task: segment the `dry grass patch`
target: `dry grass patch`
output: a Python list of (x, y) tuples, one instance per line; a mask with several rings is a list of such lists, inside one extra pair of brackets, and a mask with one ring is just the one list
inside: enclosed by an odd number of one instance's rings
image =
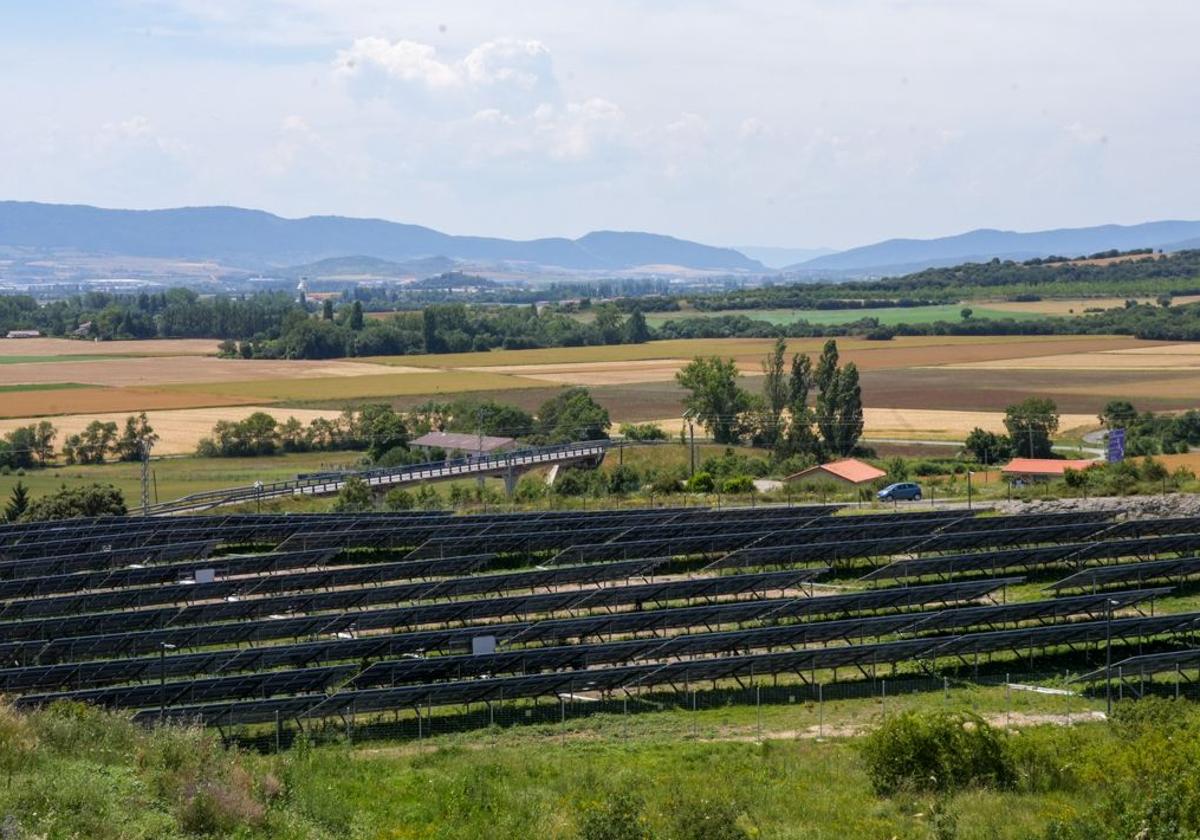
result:
[(1195, 369), (1200, 370), (1200, 354), (1172, 351), (1168, 345), (1168, 352), (1156, 352), (1158, 348), (1138, 348), (1138, 352), (1130, 352), (1133, 348), (1103, 352), (1084, 352), (1072, 354), (1041, 355), (1014, 359), (970, 361), (944, 365), (950, 369), (963, 369), (1058, 370), (1067, 371), (1076, 370), (1165, 371)]

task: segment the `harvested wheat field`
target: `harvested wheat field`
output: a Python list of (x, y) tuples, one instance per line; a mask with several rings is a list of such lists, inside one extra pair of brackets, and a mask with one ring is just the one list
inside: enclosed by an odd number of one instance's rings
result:
[(27, 338), (23, 339), (0, 339), (0, 356), (78, 356), (99, 355), (103, 356), (120, 355), (140, 356), (157, 355), (216, 355), (219, 342), (213, 339), (155, 339), (101, 342), (58, 338)]
[[(1079, 315), (1088, 310), (1124, 308), (1127, 298), (1108, 297), (1091, 298), (1050, 299), (1035, 301), (979, 301), (979, 305), (987, 309), (1013, 313), (1059, 316)], [(1173, 305), (1184, 305), (1200, 301), (1200, 295), (1187, 295), (1173, 298)], [(1128, 298), (1144, 304), (1153, 304), (1157, 301), (1153, 298)]]
[(201, 392), (174, 392), (129, 388), (86, 388), (78, 388), (6, 392), (0, 404), (0, 417), (33, 417), (84, 414), (91, 416), (95, 412), (127, 412), (147, 410), (240, 405), (262, 401), (248, 396), (239, 397)]
[(450, 394), (492, 389), (550, 388), (552, 383), (498, 373), (457, 370), (446, 371), (422, 369), (418, 372), (393, 373), (344, 377), (288, 378), (217, 382), (199, 382), (195, 384), (163, 386), (162, 390), (177, 393), (204, 392), (236, 397), (251, 397), (258, 401), (283, 401), (346, 400), (416, 395)]
[(948, 369), (968, 369), (1063, 370), (1115, 370), (1164, 371), (1194, 369), (1200, 370), (1200, 355), (1184, 344), (1184, 349), (1175, 349), (1181, 345), (1157, 345), (1152, 347), (1126, 348), (1105, 351), (1044, 355), (998, 360), (967, 361), (944, 365)]
[[(874, 408), (864, 408), (864, 435), (878, 437), (902, 439), (962, 441), (976, 427), (999, 433), (1005, 433), (1003, 412)], [(1087, 426), (1096, 427), (1096, 417), (1089, 414), (1065, 414), (1060, 416), (1060, 427), (1064, 429)], [(682, 418), (676, 417), (654, 421), (672, 435), (677, 435), (683, 426)]]
[(464, 368), (462, 369), (482, 372), (502, 372), (553, 383), (587, 385), (609, 385), (673, 380), (676, 372), (688, 363), (688, 359), (668, 359), (664, 360), (637, 360), (621, 362), (599, 362), (564, 364), (516, 365)]
[[(318, 417), (335, 418), (339, 412), (307, 409), (281, 409), (269, 406), (250, 405), (246, 406), (156, 411), (146, 411), (148, 421), (160, 438), (154, 449), (154, 455), (190, 454), (194, 452), (199, 440), (210, 435), (213, 427), (219, 420), (238, 421), (257, 411), (265, 411), (281, 422), (292, 416), (306, 424)], [(58, 431), (57, 445), (61, 445), (63, 438), (81, 431), (92, 421), (115, 422), (120, 428), (131, 412), (119, 413), (101, 413), (60, 417), (50, 419)], [(34, 422), (34, 418), (0, 419), (0, 433)]]
[(94, 385), (114, 387), (146, 387), (169, 384), (214, 382), (221, 381), (300, 379), (322, 377), (352, 377), (404, 372), (426, 374), (428, 370), (420, 368), (390, 368), (366, 363), (338, 361), (264, 360), (221, 359), (202, 356), (172, 356), (165, 357), (79, 360), (31, 363), (13, 363), (0, 365), (0, 385), (41, 384), (60, 382), (86, 382)]

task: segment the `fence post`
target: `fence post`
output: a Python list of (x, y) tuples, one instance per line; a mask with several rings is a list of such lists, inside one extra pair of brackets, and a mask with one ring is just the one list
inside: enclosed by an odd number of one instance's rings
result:
[(1006, 722), (1006, 728), (1010, 728), (1011, 722), (1011, 691), (1010, 676), (1007, 672), (1005, 675), (1005, 700)]
[(279, 710), (275, 710), (275, 753), (279, 754), (281, 750), (281, 719)]
[(623, 731), (624, 739), (628, 740), (629, 735), (628, 730), (628, 696), (626, 695), (623, 699)]
[(761, 744), (763, 738), (762, 731), (761, 691), (761, 685), (755, 685), (756, 701), (757, 720), (758, 740)]
[(881, 681), (881, 712), (884, 717), (886, 717), (887, 710), (886, 703), (887, 698), (886, 689), (886, 678)]
[(823, 684), (819, 682), (817, 687), (818, 693), (818, 714), (819, 718), (818, 729), (818, 739), (823, 739)]

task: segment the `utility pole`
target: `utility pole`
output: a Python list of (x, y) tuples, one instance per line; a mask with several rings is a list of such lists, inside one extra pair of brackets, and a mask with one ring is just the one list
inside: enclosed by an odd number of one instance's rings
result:
[(139, 442), (141, 454), (141, 499), (143, 516), (148, 516), (149, 498), (149, 463), (151, 444), (147, 438), (143, 437)]
[(968, 509), (972, 510), (972, 478), (973, 472), (969, 469), (967, 472)]

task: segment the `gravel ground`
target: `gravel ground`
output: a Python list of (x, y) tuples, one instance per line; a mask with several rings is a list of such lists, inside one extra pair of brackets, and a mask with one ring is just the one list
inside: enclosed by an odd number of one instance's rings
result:
[(1045, 513), (1079, 511), (1112, 510), (1126, 514), (1130, 518), (1147, 518), (1200, 516), (1200, 494), (1169, 494), (1150, 496), (1105, 497), (1081, 499), (1036, 500), (1031, 502), (1013, 501), (1003, 501), (995, 503), (996, 510), (1006, 514), (1025, 513)]

